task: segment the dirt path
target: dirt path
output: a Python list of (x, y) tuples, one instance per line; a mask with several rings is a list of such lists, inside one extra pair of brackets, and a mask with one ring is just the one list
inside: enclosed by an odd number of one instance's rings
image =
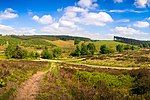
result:
[(30, 79), (23, 83), (19, 89), (17, 90), (17, 94), (15, 100), (35, 100), (36, 94), (38, 93), (39, 89), (40, 81), (42, 80), (44, 73), (45, 72), (37, 72), (37, 73), (30, 78)]
[[(93, 65), (85, 64), (75, 63), (63, 61), (57, 60), (49, 60), (45, 59), (42, 59), (38, 60), (33, 60), (36, 61), (42, 61), (53, 62), (57, 63), (55, 62), (59, 63), (63, 63), (67, 64), (72, 65), (84, 66), (97, 68), (110, 69), (116, 69), (120, 70), (121, 69), (126, 70), (130, 70), (141, 69), (138, 67), (119, 67), (105, 66)], [(146, 68), (146, 69), (150, 69), (150, 68)], [(80, 69), (79, 67), (78, 69)], [(81, 67), (81, 69), (82, 69), (82, 68)]]
[(43, 78), (45, 73), (52, 71), (54, 67), (56, 67), (54, 63), (52, 63), (50, 69), (44, 72), (38, 72), (32, 76), (29, 80), (25, 81), (17, 90), (17, 92), (15, 100), (35, 100), (35, 99), (37, 95), (40, 90), (40, 82)]

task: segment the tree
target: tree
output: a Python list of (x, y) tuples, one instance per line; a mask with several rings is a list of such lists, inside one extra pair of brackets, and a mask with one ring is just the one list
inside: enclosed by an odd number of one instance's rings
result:
[(49, 49), (45, 48), (41, 54), (41, 57), (45, 59), (52, 59), (53, 57), (53, 52), (47, 50)]
[(102, 45), (100, 48), (100, 53), (103, 54), (108, 54), (112, 52), (114, 51), (110, 50), (107, 46), (106, 48), (106, 45)]
[(78, 45), (81, 41), (80, 39), (75, 39), (74, 41), (74, 45)]
[(8, 45), (6, 49), (5, 50), (5, 56), (8, 58), (12, 58), (14, 50), (15, 50), (15, 46), (13, 45)]
[(53, 56), (57, 58), (58, 57), (62, 54), (62, 52), (61, 48), (55, 48), (53, 51)]
[(116, 50), (119, 52), (123, 52), (123, 48), (124, 50), (123, 45), (120, 45), (120, 44), (116, 46)]
[(88, 53), (91, 55), (94, 55), (94, 53), (96, 49), (95, 45), (93, 43), (89, 43), (87, 46)]
[(80, 56), (81, 52), (80, 54), (81, 51), (79, 46), (77, 44), (76, 49), (73, 53), (72, 51), (70, 55), (73, 56)]
[(87, 55), (88, 54), (87, 45), (84, 43), (82, 43), (81, 48), (81, 55)]
[(22, 59), (26, 57), (27, 55), (27, 51), (23, 50), (21, 47), (17, 46), (16, 47), (12, 55), (12, 58)]

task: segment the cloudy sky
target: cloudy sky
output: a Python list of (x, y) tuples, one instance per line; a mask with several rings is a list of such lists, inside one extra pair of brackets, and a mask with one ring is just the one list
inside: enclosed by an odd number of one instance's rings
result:
[(65, 35), (80, 36), (89, 37), (93, 39), (113, 39), (113, 36), (121, 36), (125, 37), (138, 39), (143, 40), (150, 40), (150, 0), (0, 0), (0, 34), (4, 34), (31, 35), (37, 34), (50, 35)]

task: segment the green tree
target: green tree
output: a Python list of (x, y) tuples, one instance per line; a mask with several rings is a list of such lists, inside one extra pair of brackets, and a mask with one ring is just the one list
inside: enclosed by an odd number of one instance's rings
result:
[(87, 46), (88, 53), (91, 55), (94, 55), (94, 53), (96, 49), (95, 45), (93, 43), (89, 43)]
[(27, 58), (27, 51), (23, 50), (21, 47), (17, 46), (16, 47), (12, 55), (12, 58), (21, 59), (25, 58), (26, 56)]
[(5, 56), (8, 58), (12, 58), (15, 48), (15, 46), (13, 45), (8, 45), (6, 49), (5, 50)]
[(81, 41), (80, 39), (75, 39), (74, 41), (74, 45), (78, 45)]
[(73, 56), (80, 56), (81, 52), (80, 54), (81, 51), (79, 46), (77, 44), (76, 49), (73, 53), (72, 51), (70, 55)]
[(120, 45), (120, 44), (116, 46), (116, 50), (119, 52), (123, 52), (124, 47), (122, 46), (124, 45)]
[(105, 46), (107, 45), (102, 45), (100, 48), (100, 53), (103, 54), (108, 54), (113, 52), (113, 50), (112, 50), (107, 47)]
[(53, 56), (57, 58), (57, 57), (61, 56), (62, 52), (61, 48), (55, 48), (53, 51)]
[(84, 43), (82, 43), (81, 48), (81, 55), (87, 55), (88, 54), (87, 45)]
[(53, 52), (49, 51), (47, 51), (49, 50), (45, 48), (42, 52), (41, 55), (42, 58), (47, 59), (52, 59), (53, 57)]

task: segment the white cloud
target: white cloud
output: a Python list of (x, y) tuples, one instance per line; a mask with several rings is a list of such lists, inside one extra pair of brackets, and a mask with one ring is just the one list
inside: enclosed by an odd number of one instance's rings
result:
[(113, 22), (113, 20), (111, 16), (105, 12), (101, 12), (97, 13), (85, 13), (82, 17), (82, 22), (88, 25), (102, 26), (105, 26), (107, 22)]
[(149, 7), (150, 1), (150, 0), (135, 0), (134, 5), (138, 8), (144, 8), (148, 5)]
[(18, 17), (18, 16), (19, 15), (14, 12), (16, 11), (11, 8), (7, 8), (6, 10), (0, 13), (0, 20), (3, 20), (10, 19)]
[(144, 34), (146, 33), (139, 31), (141, 30), (136, 30), (132, 28), (126, 27), (115, 27), (115, 29), (111, 31), (118, 33), (118, 34), (122, 34), (127, 35), (125, 34), (132, 35), (140, 34)]
[(40, 19), (39, 16), (35, 15), (36, 16), (33, 16), (32, 20), (39, 22), (37, 23), (46, 24), (51, 24), (55, 21), (54, 20), (51, 15), (43, 15)]
[(122, 0), (114, 0), (114, 3), (122, 3), (124, 1)]
[(18, 35), (33, 35), (37, 34), (36, 29), (32, 28), (20, 28), (16, 29), (10, 26), (5, 25), (1, 25), (0, 23), (0, 34), (5, 35), (13, 35), (11, 34)]
[(63, 11), (63, 8), (59, 8), (58, 7), (57, 12), (59, 12)]
[(122, 13), (127, 12), (140, 13), (149, 12), (147, 11), (141, 11), (130, 9), (125, 9), (123, 10), (110, 10), (107, 12), (116, 13)]
[(97, 2), (97, 0), (80, 0), (78, 3), (79, 6), (83, 8), (87, 8), (94, 9), (99, 6), (98, 5), (98, 4), (94, 2)]
[(0, 25), (0, 30), (1, 34), (3, 32), (13, 31), (15, 29), (11, 27), (6, 25)]
[(130, 21), (129, 19), (122, 19), (120, 20), (115, 21), (118, 22), (125, 22), (123, 23), (127, 22), (131, 22)]
[(126, 37), (131, 38), (143, 40), (147, 40), (150, 39), (150, 34), (142, 32), (142, 31), (127, 27), (116, 27), (111, 31), (115, 34), (112, 35), (117, 36)]
[(137, 22), (133, 24), (134, 27), (145, 28), (150, 26), (150, 24), (149, 23), (145, 21), (146, 22), (141, 21), (137, 21)]

